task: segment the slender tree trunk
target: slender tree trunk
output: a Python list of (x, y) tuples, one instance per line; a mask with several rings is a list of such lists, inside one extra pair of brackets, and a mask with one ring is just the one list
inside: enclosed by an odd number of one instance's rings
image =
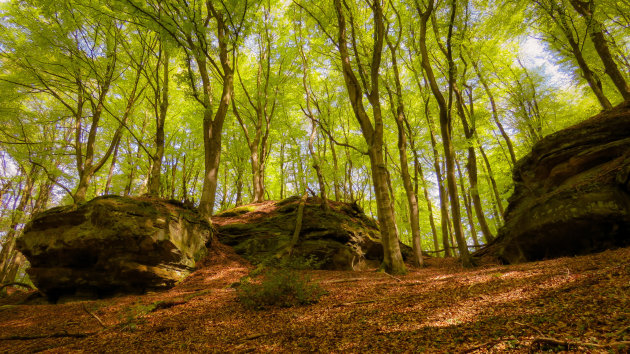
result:
[(511, 139), (505, 130), (499, 118), (497, 109), (494, 97), (487, 82), (478, 67), (478, 65), (473, 59), (473, 67), (490, 101), (491, 105), (492, 115), (493, 119), (503, 138), (506, 143), (510, 156), (512, 163), (513, 167), (516, 163), (516, 157)]
[(573, 26), (567, 23), (566, 14), (563, 9), (556, 4), (550, 3), (548, 8), (543, 5), (541, 5), (545, 10), (560, 27), (568, 42), (572, 53), (575, 58), (584, 78), (600, 103), (603, 109), (609, 109), (613, 107), (610, 102), (603, 92), (602, 85), (599, 79), (596, 75), (590, 68), (583, 56), (581, 48), (573, 33)]
[[(167, 50), (163, 50), (163, 73), (161, 99), (159, 99), (159, 91), (156, 92), (158, 96), (156, 102), (160, 101), (159, 109), (159, 113), (156, 117), (156, 132), (155, 139), (156, 149), (154, 154), (152, 157), (153, 162), (151, 166), (149, 181), (149, 188), (148, 194), (158, 197), (160, 188), (160, 179), (162, 166), (162, 162), (164, 157), (165, 145), (165, 125), (169, 104), (169, 54)], [(159, 82), (159, 78), (156, 78), (156, 82)]]
[[(467, 120), (462, 95), (458, 88), (454, 84), (454, 88), (456, 95), (457, 107), (465, 135), (468, 142), (468, 154), (466, 168), (468, 172), (468, 177), (470, 185), (470, 190), (472, 203), (486, 243), (491, 242), (494, 238), (487, 223), (479, 193), (478, 186), (478, 169), (475, 149), (473, 143), (475, 132), (475, 128), (474, 124), (469, 124)], [(472, 111), (470, 116), (473, 117)]]
[(496, 203), (499, 209), (502, 218), (505, 212), (501, 198), (494, 175), (492, 169), (491, 165), (482, 145), (480, 141), (478, 145), (479, 146), (479, 150), (482, 156), (490, 183), (495, 197)]
[(19, 202), (16, 208), (14, 208), (11, 218), (11, 222), (7, 233), (3, 239), (2, 247), (0, 250), (0, 278), (4, 279), (8, 274), (8, 272), (15, 254), (15, 240), (19, 234), (20, 230), (20, 225), (23, 221), (23, 217), (30, 202), (32, 197), (32, 193), (39, 168), (33, 165), (30, 172), (26, 176), (26, 183), (19, 198)]
[(284, 199), (285, 181), (285, 171), (284, 167), (285, 161), (285, 145), (284, 141), (281, 142), (280, 153), (280, 199), (282, 200)]
[(450, 237), (449, 230), (450, 219), (448, 213), (448, 197), (444, 187), (440, 163), (440, 159), (437, 144), (437, 140), (435, 136), (434, 127), (428, 108), (428, 99), (425, 105), (425, 115), (429, 129), (433, 154), (433, 163), (436, 174), (440, 204), (441, 226), (442, 242), (444, 250), (444, 257), (451, 257), (451, 244), (449, 240)]
[[(452, 142), (452, 125), (446, 101), (440, 90), (429, 60), (429, 55), (426, 46), (426, 25), (434, 5), (433, 0), (429, 0), (429, 5), (426, 11), (423, 13), (417, 5), (417, 9), (421, 16), (420, 27), (420, 38), (419, 43), (422, 56), (422, 65), (426, 74), (431, 90), (437, 101), (440, 108), (440, 128), (446, 165), (447, 186), (450, 199), (452, 219), (454, 231), (454, 235), (457, 241), (460, 257), (464, 266), (468, 267), (473, 265), (465, 240), (461, 223), (460, 204), (458, 195), (454, 164), (455, 154)], [(455, 11), (455, 2), (454, 0), (451, 15), (451, 23), (453, 22)], [(448, 80), (452, 83), (452, 77)], [(452, 68), (452, 63), (448, 66)], [(452, 62), (450, 58), (448, 62)], [(453, 70), (448, 70), (452, 73)]]
[(605, 68), (605, 72), (611, 79), (619, 92), (625, 100), (630, 100), (630, 88), (627, 83), (612, 56), (609, 49), (608, 44), (603, 32), (603, 26), (593, 15), (595, 5), (593, 0), (584, 1), (578, 0), (569, 0), (572, 6), (584, 19), (586, 23), (590, 27), (588, 32), (596, 50), (603, 63)]
[(334, 143), (332, 140), (328, 139), (329, 143), (330, 143), (330, 147), (333, 160), (333, 182), (335, 198), (335, 201), (340, 201), (341, 199), (341, 192), (338, 179), (338, 174), (339, 166), (335, 148)]
[(458, 161), (456, 159), (456, 165), (459, 177), (460, 187), (468, 221), (469, 221), (470, 231), (475, 246), (479, 245), (475, 223), (473, 216), (471, 203), (470, 198), (470, 193), (466, 193), (466, 189), (465, 187), (463, 175)]
[(112, 155), (112, 159), (108, 173), (104, 190), (104, 195), (108, 195), (111, 185), (114, 171), (117, 160), (118, 153), (120, 145), (120, 142), (117, 143)]
[(396, 107), (396, 111), (392, 113), (395, 119), (398, 135), (398, 145), (401, 173), (404, 188), (406, 193), (412, 237), (412, 246), (414, 253), (414, 266), (423, 266), (422, 247), (421, 237), (419, 225), (419, 211), (417, 199), (411, 180), (408, 168), (409, 164), (407, 156), (407, 145), (404, 122), (406, 120), (402, 92), (402, 87), (400, 81), (396, 55), (396, 48), (388, 39), (387, 43), (392, 55), (392, 63), (394, 74), (396, 100), (394, 100), (394, 94), (388, 86), (386, 86), (389, 96), (391, 107)]
[(381, 236), (384, 253), (382, 268), (389, 273), (400, 274), (406, 272), (400, 249), (387, 181), (387, 170), (384, 159), (383, 150), (383, 126), (379, 92), (379, 73), (385, 29), (382, 9), (379, 0), (371, 3), (373, 18), (374, 43), (372, 59), (370, 66), (370, 75), (371, 87), (367, 98), (372, 108), (373, 125), (362, 104), (363, 91), (351, 65), (347, 44), (346, 21), (343, 8), (340, 0), (333, 0), (338, 22), (338, 43), (344, 79), (355, 117), (361, 127), (362, 133), (367, 144), (374, 192), (376, 198), (378, 219), (380, 224)]

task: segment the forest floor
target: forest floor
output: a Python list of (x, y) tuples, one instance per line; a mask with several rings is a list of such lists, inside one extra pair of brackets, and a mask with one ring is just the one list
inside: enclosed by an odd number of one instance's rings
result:
[(379, 272), (305, 271), (328, 292), (318, 303), (301, 307), (255, 310), (244, 307), (238, 300), (236, 292), (230, 285), (249, 273), (252, 267), (226, 246), (214, 249), (198, 270), (171, 290), (138, 296), (125, 296), (93, 301), (81, 301), (55, 305), (22, 301), (33, 293), (17, 293), (0, 300), (0, 352), (39, 352), (56, 353), (79, 352), (311, 352), (406, 352), (410, 351), (479, 353), (488, 352), (526, 352), (546, 350), (577, 352), (627, 352), (630, 348), (630, 247), (587, 256), (557, 259), (510, 266), (488, 264), (472, 269), (463, 269), (452, 259), (429, 259), (426, 266), (395, 278)]

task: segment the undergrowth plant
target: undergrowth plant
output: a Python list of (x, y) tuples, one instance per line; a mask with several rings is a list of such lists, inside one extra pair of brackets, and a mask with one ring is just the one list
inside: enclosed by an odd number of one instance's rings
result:
[(260, 310), (272, 307), (289, 307), (312, 304), (318, 302), (320, 297), (327, 293), (319, 284), (312, 282), (309, 276), (292, 269), (268, 268), (261, 276), (261, 282), (252, 282), (249, 277), (244, 278), (237, 290), (237, 294), (240, 302), (247, 307)]

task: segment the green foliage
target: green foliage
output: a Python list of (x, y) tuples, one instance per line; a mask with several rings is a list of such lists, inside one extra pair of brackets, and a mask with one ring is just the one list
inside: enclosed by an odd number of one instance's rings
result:
[(312, 282), (309, 276), (292, 269), (271, 268), (265, 271), (260, 282), (254, 282), (247, 278), (243, 280), (237, 290), (237, 294), (240, 302), (244, 305), (249, 308), (260, 310), (266, 309), (270, 307), (289, 307), (312, 304), (318, 302), (320, 297), (327, 292), (318, 284)]
[(255, 206), (247, 205), (248, 206), (243, 206), (230, 209), (217, 214), (217, 216), (224, 217), (228, 217), (237, 216), (251, 212), (256, 210), (257, 209)]

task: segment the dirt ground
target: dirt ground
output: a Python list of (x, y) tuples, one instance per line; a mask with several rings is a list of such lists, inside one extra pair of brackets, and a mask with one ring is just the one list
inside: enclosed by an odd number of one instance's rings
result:
[(511, 266), (489, 264), (471, 269), (462, 269), (454, 259), (429, 259), (425, 268), (411, 269), (407, 275), (396, 277), (374, 271), (305, 271), (328, 292), (317, 304), (299, 307), (256, 310), (246, 308), (239, 302), (232, 284), (250, 272), (251, 266), (225, 246), (215, 248), (195, 273), (171, 290), (143, 295), (52, 305), (39, 300), (25, 300), (34, 296), (33, 292), (19, 292), (0, 300), (0, 352), (14, 353), (33, 352), (59, 353), (80, 352), (312, 352), (459, 352), (464, 353), (554, 351), (577, 352), (626, 352), (630, 350), (630, 247), (587, 256), (557, 259)]

